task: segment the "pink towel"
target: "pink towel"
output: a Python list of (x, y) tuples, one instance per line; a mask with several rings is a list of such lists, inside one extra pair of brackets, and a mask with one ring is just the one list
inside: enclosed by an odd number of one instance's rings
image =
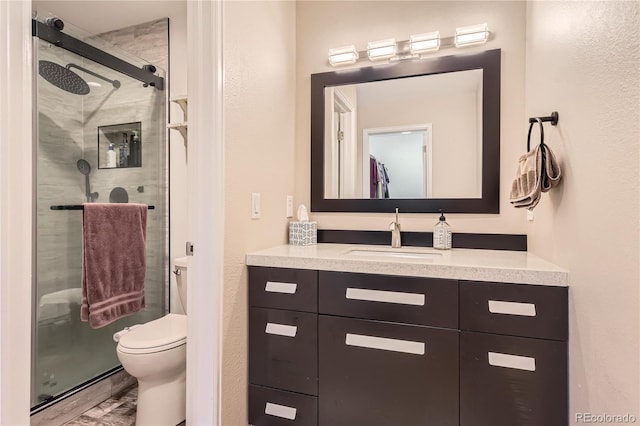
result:
[(91, 328), (99, 328), (107, 325), (122, 317), (139, 311), (145, 306), (144, 287), (146, 268), (145, 242), (146, 238), (147, 206), (140, 204), (119, 204), (85, 203), (83, 217), (83, 265), (81, 321), (89, 321)]

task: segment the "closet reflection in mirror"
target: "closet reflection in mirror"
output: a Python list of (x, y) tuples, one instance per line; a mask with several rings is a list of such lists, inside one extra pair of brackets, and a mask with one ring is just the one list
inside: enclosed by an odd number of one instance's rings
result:
[(142, 167), (141, 132), (141, 122), (132, 122), (120, 124), (103, 126), (98, 126), (98, 164), (100, 169), (111, 168), (121, 168)]
[(473, 199), (482, 197), (482, 91), (483, 69), (471, 70), (347, 85), (325, 87), (324, 198), (331, 199)]

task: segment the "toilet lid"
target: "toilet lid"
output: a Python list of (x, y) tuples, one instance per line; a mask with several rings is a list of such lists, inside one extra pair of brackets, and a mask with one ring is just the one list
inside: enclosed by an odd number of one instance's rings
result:
[(132, 353), (146, 353), (163, 351), (186, 343), (186, 332), (187, 326), (186, 319), (186, 315), (168, 314), (163, 317), (137, 327), (124, 335), (120, 338), (119, 343), (120, 351)]

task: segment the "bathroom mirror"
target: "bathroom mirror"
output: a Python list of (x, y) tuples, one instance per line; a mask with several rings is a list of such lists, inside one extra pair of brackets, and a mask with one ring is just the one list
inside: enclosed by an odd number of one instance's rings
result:
[(499, 213), (500, 91), (500, 49), (471, 54), (448, 56), (316, 74), (311, 75), (311, 134), (312, 160), (311, 211), (346, 212), (394, 212), (396, 207), (402, 212), (437, 212), (441, 209), (457, 213)]
[(98, 127), (98, 164), (100, 169), (142, 167), (141, 137), (142, 139), (141, 122), (132, 122), (120, 124), (101, 126)]

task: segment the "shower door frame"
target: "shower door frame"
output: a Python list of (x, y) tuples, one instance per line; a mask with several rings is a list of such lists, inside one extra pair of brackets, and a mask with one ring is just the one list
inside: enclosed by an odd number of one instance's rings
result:
[[(168, 116), (168, 99), (165, 82), (165, 78), (154, 74), (156, 70), (155, 65), (139, 67), (43, 23), (35, 19), (31, 19), (31, 58), (30, 67), (37, 70), (35, 66), (34, 56), (38, 49), (38, 41), (42, 40), (65, 50), (142, 82), (145, 87), (151, 86), (158, 90), (165, 92), (165, 123)], [(37, 228), (38, 224), (37, 215), (37, 193), (33, 190), (31, 209), (31, 254), (29, 258), (31, 264), (30, 323), (30, 368), (31, 376), (29, 382), (29, 414), (33, 415), (46, 409), (67, 397), (77, 393), (122, 370), (122, 366), (113, 367), (60, 393), (52, 398), (33, 405), (31, 401), (33, 389), (35, 384), (36, 358), (33, 354), (36, 344), (37, 335), (34, 331), (37, 324), (37, 302), (35, 297), (38, 281), (36, 256), (38, 244), (37, 239)], [(31, 120), (33, 145), (32, 150), (31, 174), (32, 180), (29, 186), (33, 187), (37, 180), (36, 176), (37, 170), (36, 146), (39, 139), (38, 118), (37, 86), (34, 82), (32, 86), (32, 113)], [(168, 212), (169, 208), (168, 185), (169, 174), (168, 159), (169, 134), (165, 128), (165, 144), (164, 148), (165, 164), (160, 166), (166, 168), (163, 172), (163, 184), (167, 189), (160, 192), (164, 199), (162, 206), (161, 213), (166, 214), (165, 222), (169, 220)], [(168, 312), (167, 304), (170, 297), (167, 292), (163, 305), (163, 311)], [(170, 237), (167, 232), (163, 242), (165, 249), (169, 248), (169, 241)], [(167, 260), (167, 254), (166, 249), (163, 257)], [(38, 74), (35, 70), (33, 75)], [(163, 286), (167, 285), (166, 281)]]
[(134, 65), (58, 30), (32, 18), (32, 35), (49, 43), (107, 67), (140, 81), (147, 85), (154, 86), (160, 90), (164, 90), (164, 78), (153, 74), (150, 69), (145, 67), (139, 68)]

